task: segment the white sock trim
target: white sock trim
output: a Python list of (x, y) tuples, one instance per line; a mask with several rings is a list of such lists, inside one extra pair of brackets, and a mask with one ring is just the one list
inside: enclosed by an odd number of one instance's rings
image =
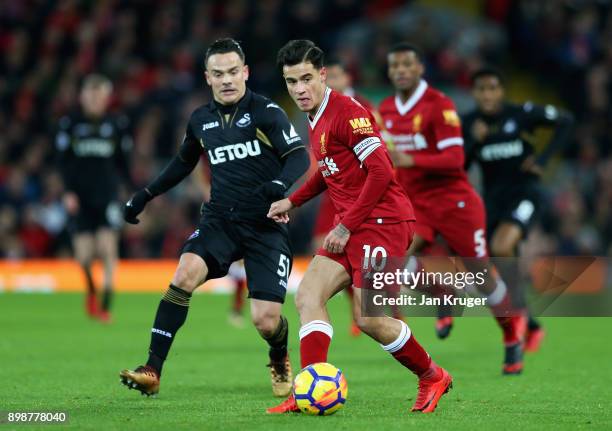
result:
[(411, 335), (411, 330), (405, 322), (398, 320), (402, 325), (400, 333), (397, 339), (387, 345), (380, 345), (384, 350), (390, 353), (394, 353), (400, 350), (406, 343), (410, 339)]
[(495, 306), (501, 303), (505, 296), (507, 292), (507, 288), (505, 283), (499, 276), (496, 279), (497, 284), (495, 289), (487, 298), (487, 306)]
[(302, 339), (311, 333), (316, 331), (321, 332), (327, 335), (331, 339), (333, 336), (333, 327), (327, 322), (320, 320), (315, 320), (305, 324), (301, 327), (299, 331), (299, 335), (300, 339)]

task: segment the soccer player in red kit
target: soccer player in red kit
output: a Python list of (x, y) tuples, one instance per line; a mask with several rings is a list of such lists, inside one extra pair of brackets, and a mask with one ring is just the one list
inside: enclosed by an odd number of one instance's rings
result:
[[(419, 50), (410, 44), (402, 43), (393, 47), (388, 54), (388, 74), (397, 94), (381, 101), (379, 111), (385, 128), (395, 148), (389, 152), (397, 169), (396, 176), (413, 203), (416, 219), (414, 240), (410, 247), (410, 254), (421, 250), (434, 240), (436, 234), (440, 234), (454, 253), (461, 257), (472, 258), (465, 261), (471, 271), (480, 271), (489, 266), (486, 238), (486, 217), (483, 202), (469, 182), (464, 169), (464, 156), (462, 132), (459, 118), (453, 102), (444, 94), (428, 85), (422, 78), (424, 71)], [(503, 374), (519, 374), (522, 370), (522, 340), (526, 323), (525, 315), (513, 309), (507, 289), (501, 278), (491, 275), (496, 271), (490, 270), (485, 284), (478, 289), (487, 296), (487, 302), (502, 329), (505, 348)], [(511, 309), (514, 315), (505, 317)]]
[[(278, 63), (282, 70), (288, 92), (300, 110), (308, 113), (311, 148), (319, 169), (291, 197), (272, 203), (268, 216), (279, 222), (289, 222), (288, 210), (303, 204), (327, 189), (336, 209), (336, 223), (310, 264), (299, 286), (296, 301), (301, 322), (300, 335), (301, 367), (327, 360), (327, 355), (333, 332), (325, 305), (331, 297), (351, 283), (355, 285), (355, 305), (361, 309), (362, 264), (370, 261), (368, 251), (377, 247), (386, 256), (403, 256), (411, 241), (414, 216), (410, 202), (394, 178), (391, 161), (371, 114), (353, 99), (332, 90), (325, 85), (326, 70), (323, 64), (323, 52), (313, 42), (306, 40), (294, 40), (287, 43), (278, 53)], [(447, 371), (435, 364), (427, 353), (415, 339), (407, 325), (402, 321), (387, 317), (359, 317), (358, 324), (362, 331), (377, 341), (402, 364), (419, 377), (419, 390), (412, 411), (433, 412), (442, 394), (449, 390), (453, 380)], [(300, 411), (291, 395), (283, 404), (267, 410), (270, 414)]]

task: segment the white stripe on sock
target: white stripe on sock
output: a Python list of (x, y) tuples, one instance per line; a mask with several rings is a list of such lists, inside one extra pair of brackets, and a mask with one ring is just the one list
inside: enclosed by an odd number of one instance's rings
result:
[(301, 327), (299, 331), (299, 336), (301, 340), (306, 336), (313, 332), (317, 331), (322, 332), (327, 335), (331, 339), (333, 336), (333, 327), (328, 323), (324, 321), (320, 320), (315, 320), (305, 324)]
[(384, 350), (390, 353), (394, 353), (400, 350), (404, 346), (411, 336), (411, 330), (405, 322), (398, 320), (402, 325), (400, 333), (397, 339), (387, 345), (380, 345)]

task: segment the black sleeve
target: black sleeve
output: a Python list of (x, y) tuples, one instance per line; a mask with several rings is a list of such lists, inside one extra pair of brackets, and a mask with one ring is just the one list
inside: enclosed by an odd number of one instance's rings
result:
[(305, 148), (301, 146), (289, 152), (283, 159), (284, 163), (283, 168), (279, 176), (278, 180), (282, 182), (286, 187), (288, 189), (307, 171), (310, 165), (310, 159), (308, 153)]
[(464, 152), (465, 156), (464, 165), (464, 169), (468, 170), (474, 160), (475, 154), (475, 143), (471, 131), (472, 126), (473, 118), (472, 116), (464, 116), (461, 121), (462, 127), (462, 131), (464, 143)]
[(178, 153), (163, 170), (159, 176), (146, 188), (153, 197), (164, 193), (179, 183), (193, 171), (199, 160), (202, 151), (202, 147), (193, 133), (189, 124), (186, 133)]
[(70, 117), (66, 116), (60, 119), (55, 136), (55, 142), (56, 154), (55, 161), (63, 180), (65, 189), (68, 191), (73, 190), (78, 178), (77, 161), (71, 145), (71, 129), (72, 121)]
[(540, 127), (554, 127), (554, 133), (550, 141), (543, 151), (538, 155), (536, 160), (539, 165), (545, 165), (553, 155), (563, 150), (569, 142), (574, 121), (572, 113), (560, 110), (551, 105), (539, 106), (528, 102), (523, 105), (524, 113), (526, 117), (526, 126), (530, 129), (534, 129)]
[(118, 142), (117, 143), (118, 146), (115, 153), (115, 162), (120, 174), (131, 189), (135, 189), (130, 172), (130, 158), (133, 148), (133, 140), (129, 128), (129, 120), (126, 116), (122, 116), (117, 119), (116, 124), (118, 130), (117, 137)]
[(279, 105), (268, 100), (263, 100), (258, 108), (258, 114), (260, 118), (258, 123), (263, 133), (264, 132), (271, 142), (272, 146), (276, 149), (280, 157), (284, 157), (291, 152), (299, 148), (304, 148), (301, 138), (297, 133), (294, 127), (290, 122), (286, 114)]

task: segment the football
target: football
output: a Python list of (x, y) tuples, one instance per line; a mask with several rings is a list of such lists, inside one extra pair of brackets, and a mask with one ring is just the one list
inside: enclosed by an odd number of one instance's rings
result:
[(341, 370), (328, 363), (316, 363), (310, 365), (299, 372), (294, 381), (294, 394), (297, 405), (303, 413), (314, 415), (329, 415), (335, 413), (343, 407), (347, 399), (348, 389), (346, 380)]

